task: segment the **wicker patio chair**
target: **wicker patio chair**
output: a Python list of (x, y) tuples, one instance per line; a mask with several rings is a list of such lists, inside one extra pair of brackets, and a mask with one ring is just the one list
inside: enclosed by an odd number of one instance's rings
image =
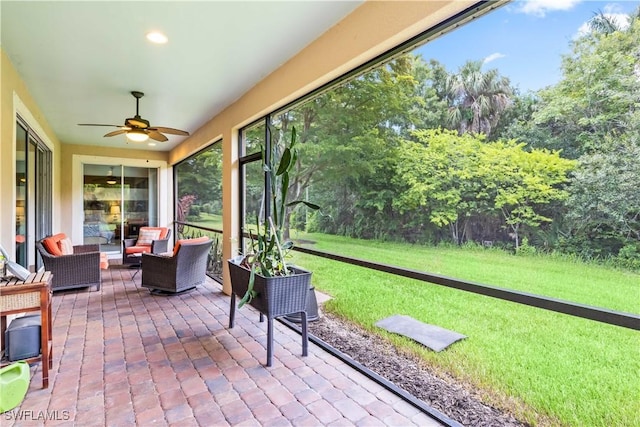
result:
[(153, 292), (174, 293), (185, 292), (205, 282), (209, 251), (212, 245), (212, 240), (207, 237), (203, 238), (179, 240), (176, 244), (172, 253), (168, 254), (159, 254), (143, 253), (142, 258), (142, 286), (148, 288)]
[(104, 259), (102, 259), (98, 244), (82, 245), (73, 246), (73, 254), (65, 255), (54, 255), (49, 252), (43, 244), (44, 239), (35, 243), (42, 258), (46, 270), (52, 272), (52, 291), (58, 290), (89, 287), (96, 286), (96, 290), (100, 291), (101, 283), (101, 260), (104, 264)]
[[(139, 236), (132, 238), (127, 238), (123, 240), (122, 261), (123, 264), (139, 264), (141, 259), (139, 255), (135, 255), (133, 254), (148, 253), (158, 254), (168, 252), (168, 243), (171, 236), (171, 229), (166, 227), (141, 227)], [(143, 234), (151, 230), (159, 231), (159, 237), (155, 239), (141, 241)]]

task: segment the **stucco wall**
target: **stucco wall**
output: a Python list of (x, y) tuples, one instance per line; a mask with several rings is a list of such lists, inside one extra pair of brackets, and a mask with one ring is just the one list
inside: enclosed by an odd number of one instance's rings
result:
[(0, 47), (0, 73), (1, 77), (0, 92), (1, 101), (0, 118), (0, 228), (0, 243), (10, 253), (15, 253), (14, 231), (15, 227), (15, 180), (16, 150), (15, 146), (16, 124), (16, 112), (18, 112), (35, 127), (39, 135), (50, 148), (53, 156), (53, 190), (54, 206), (53, 225), (59, 227), (61, 218), (59, 213), (60, 183), (60, 142), (51, 129), (47, 121), (32, 98), (28, 89), (4, 51)]

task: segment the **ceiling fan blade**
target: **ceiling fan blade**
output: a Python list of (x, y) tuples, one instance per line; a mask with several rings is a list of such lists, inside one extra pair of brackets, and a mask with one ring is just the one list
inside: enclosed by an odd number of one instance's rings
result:
[(151, 127), (153, 128), (148, 128), (148, 130), (153, 130), (174, 135), (189, 136), (189, 132), (177, 129), (165, 127)]
[(121, 129), (111, 132), (108, 133), (103, 136), (105, 137), (109, 137), (118, 135), (126, 133), (129, 129)]
[(144, 93), (136, 91), (132, 91), (131, 93), (136, 99), (136, 113), (134, 117), (125, 119), (125, 123), (124, 126), (107, 124), (77, 124), (80, 126), (97, 126), (116, 127), (120, 129), (106, 134), (103, 137), (110, 137), (123, 134), (127, 134), (131, 131), (130, 137), (133, 138), (133, 134), (140, 134), (145, 133), (152, 139), (161, 142), (167, 141), (169, 139), (162, 133), (184, 136), (189, 136), (189, 132), (173, 128), (165, 127), (150, 127), (148, 121), (139, 116), (139, 99), (144, 96)]
[(78, 124), (78, 126), (99, 126), (116, 127), (123, 127), (120, 125), (102, 124)]
[(168, 138), (161, 133), (154, 129), (147, 129), (148, 132), (147, 132), (150, 138), (160, 142), (164, 142), (168, 140)]

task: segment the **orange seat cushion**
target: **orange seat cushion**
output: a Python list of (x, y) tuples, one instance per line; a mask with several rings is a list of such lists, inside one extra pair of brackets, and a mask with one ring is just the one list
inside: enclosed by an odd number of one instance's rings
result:
[(42, 240), (42, 246), (46, 249), (48, 253), (54, 256), (62, 256), (63, 254), (58, 244), (59, 241), (66, 238), (66, 235), (63, 233), (60, 233), (53, 235)]
[(136, 246), (131, 246), (126, 248), (125, 251), (126, 254), (143, 253), (147, 253), (151, 252), (151, 245), (134, 245)]
[(108, 255), (105, 253), (100, 252), (100, 268), (103, 269), (107, 269), (109, 268), (109, 264)]
[(209, 237), (205, 236), (202, 237), (190, 239), (182, 239), (177, 241), (175, 247), (174, 245), (173, 257), (177, 254), (179, 250), (181, 245), (195, 244), (205, 242), (209, 240)]

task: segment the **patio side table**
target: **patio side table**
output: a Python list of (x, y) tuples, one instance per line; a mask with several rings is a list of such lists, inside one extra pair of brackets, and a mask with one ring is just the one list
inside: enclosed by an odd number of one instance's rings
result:
[[(52, 332), (51, 297), (51, 284), (52, 274), (48, 271), (30, 274), (26, 280), (22, 281), (15, 277), (0, 283), (0, 330), (3, 334), (7, 327), (7, 315), (38, 311), (41, 315), (41, 350), (40, 355), (23, 360), (29, 363), (41, 362), (42, 368), (42, 380), (43, 388), (48, 388), (49, 378), (49, 370), (52, 369), (53, 361)], [(14, 363), (4, 359), (0, 363), (1, 367)], [(2, 350), (4, 350), (5, 340), (2, 341)]]

